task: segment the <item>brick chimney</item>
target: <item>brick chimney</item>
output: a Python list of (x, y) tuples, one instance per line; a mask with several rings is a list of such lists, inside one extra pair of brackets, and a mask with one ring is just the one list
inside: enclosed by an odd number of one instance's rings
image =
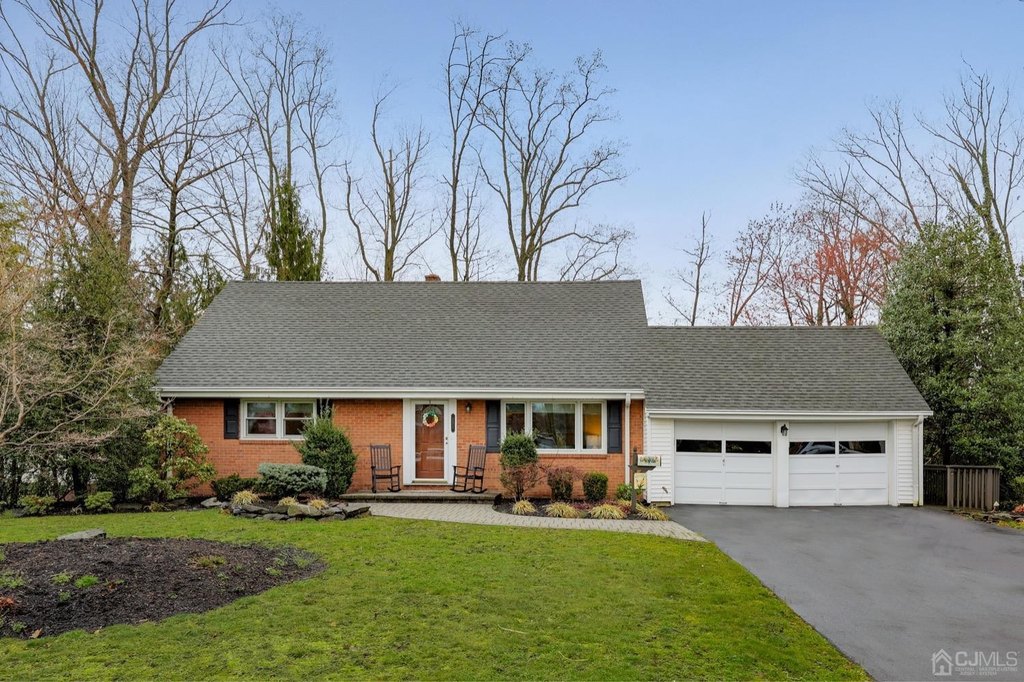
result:
[(432, 282), (437, 282), (441, 281), (441, 277), (438, 275), (433, 273), (425, 274), (425, 281)]

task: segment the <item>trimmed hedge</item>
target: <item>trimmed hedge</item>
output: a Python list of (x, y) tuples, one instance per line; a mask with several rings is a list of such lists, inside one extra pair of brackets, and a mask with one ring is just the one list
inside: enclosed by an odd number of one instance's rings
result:
[(586, 474), (583, 478), (583, 486), (585, 499), (591, 503), (597, 503), (607, 499), (608, 480), (608, 476), (603, 473), (597, 472), (592, 472)]
[(327, 484), (327, 472), (319, 467), (300, 464), (288, 464), (264, 463), (259, 465), (258, 470), (260, 476), (259, 487), (260, 491), (276, 498), (287, 496), (293, 496), (308, 493), (323, 494)]
[(501, 443), (500, 450), (501, 450), (500, 461), (502, 467), (508, 469), (538, 463), (539, 457), (533, 435), (524, 433), (509, 433)]

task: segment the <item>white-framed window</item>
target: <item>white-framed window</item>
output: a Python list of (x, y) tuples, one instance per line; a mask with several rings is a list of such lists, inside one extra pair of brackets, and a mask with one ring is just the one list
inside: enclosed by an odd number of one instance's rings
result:
[(539, 452), (543, 454), (574, 453), (607, 453), (607, 409), (605, 401), (530, 399), (502, 401), (502, 439), (509, 433), (530, 432), (534, 434)]
[(263, 400), (242, 401), (241, 409), (242, 417), (242, 439), (300, 439), (307, 423), (314, 418), (316, 411), (315, 400), (289, 400), (285, 401)]

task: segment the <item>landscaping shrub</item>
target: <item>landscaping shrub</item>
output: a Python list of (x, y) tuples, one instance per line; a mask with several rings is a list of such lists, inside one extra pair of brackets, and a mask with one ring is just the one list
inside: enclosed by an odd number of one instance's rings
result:
[(232, 474), (228, 476), (213, 480), (211, 486), (216, 497), (222, 501), (230, 501), (235, 493), (244, 490), (253, 490), (258, 484), (258, 479), (254, 478), (243, 478), (236, 474)]
[(324, 493), (329, 497), (335, 498), (346, 492), (350, 485), (355, 471), (357, 457), (344, 430), (334, 425), (329, 411), (308, 424), (303, 432), (303, 440), (296, 445), (304, 464), (321, 468), (327, 472), (327, 483)]
[(260, 500), (260, 495), (251, 490), (241, 490), (234, 494), (231, 499), (231, 504), (235, 506), (248, 505), (252, 505), (258, 503)]
[(572, 498), (574, 481), (580, 477), (580, 472), (574, 467), (552, 467), (546, 470), (546, 479), (551, 491), (551, 499), (555, 501), (569, 502)]
[(128, 495), (130, 499), (159, 504), (168, 500), (184, 497), (199, 484), (211, 480), (215, 474), (215, 468), (205, 459), (208, 449), (201, 439), (195, 426), (171, 415), (162, 415), (154, 426), (145, 432), (145, 439), (147, 454), (142, 465), (129, 472), (129, 485)]
[(264, 463), (259, 465), (258, 470), (260, 477), (260, 489), (272, 497), (295, 496), (306, 493), (323, 494), (327, 484), (327, 473), (323, 468), (301, 464), (286, 464)]
[(528, 515), (536, 513), (537, 510), (534, 504), (528, 500), (521, 499), (514, 503), (512, 509), (512, 513), (516, 515)]
[(554, 518), (578, 518), (582, 515), (573, 506), (565, 502), (554, 502), (544, 507), (544, 511), (547, 516)]
[(1009, 487), (1016, 500), (1024, 501), (1024, 476), (1016, 476), (1010, 480)]
[(509, 433), (501, 443), (501, 450), (500, 461), (502, 469), (499, 479), (507, 494), (517, 501), (522, 499), (526, 491), (536, 485), (540, 480), (542, 473), (538, 463), (539, 459), (536, 446), (532, 435), (523, 433)]
[(641, 518), (647, 520), (666, 521), (670, 518), (665, 513), (656, 507), (652, 506), (644, 506), (638, 504), (636, 507), (636, 514)]
[(322, 510), (327, 508), (330, 506), (328, 502), (321, 498), (311, 498), (307, 504), (311, 507), (317, 510)]
[(626, 515), (619, 506), (612, 504), (602, 504), (591, 508), (588, 514), (591, 518), (609, 520), (618, 520), (626, 518)]
[(602, 501), (607, 498), (608, 478), (605, 474), (598, 472), (590, 472), (583, 477), (583, 482), (584, 496), (587, 501), (593, 503)]
[(114, 493), (106, 491), (99, 491), (85, 497), (84, 505), (87, 510), (93, 513), (113, 512), (113, 505)]
[(513, 468), (537, 463), (539, 458), (535, 441), (532, 434), (520, 433), (509, 433), (500, 445), (501, 452), (500, 461), (502, 468)]
[(31, 516), (40, 516), (45, 515), (51, 511), (56, 505), (57, 500), (54, 496), (26, 495), (20, 498), (19, 503), (20, 507), (24, 510), (25, 514)]
[(541, 480), (541, 471), (539, 466), (534, 463), (503, 469), (500, 474), (499, 479), (506, 492), (514, 500), (521, 500), (527, 491), (534, 487)]
[(278, 505), (287, 507), (293, 505), (298, 504), (298, 500), (294, 497), (283, 497), (278, 501)]
[[(633, 488), (629, 483), (620, 483), (616, 489), (616, 499), (630, 500), (631, 492)], [(639, 500), (643, 499), (644, 489), (645, 491), (643, 484), (636, 484), (636, 499)]]

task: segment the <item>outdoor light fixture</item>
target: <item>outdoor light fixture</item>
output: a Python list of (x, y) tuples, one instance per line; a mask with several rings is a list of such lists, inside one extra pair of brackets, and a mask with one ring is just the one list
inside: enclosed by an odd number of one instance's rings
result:
[(782, 436), (787, 436), (789, 431), (787, 424), (783, 424), (780, 430)]
[(465, 411), (467, 414), (472, 412), (472, 403), (469, 401), (467, 401), (465, 407)]

